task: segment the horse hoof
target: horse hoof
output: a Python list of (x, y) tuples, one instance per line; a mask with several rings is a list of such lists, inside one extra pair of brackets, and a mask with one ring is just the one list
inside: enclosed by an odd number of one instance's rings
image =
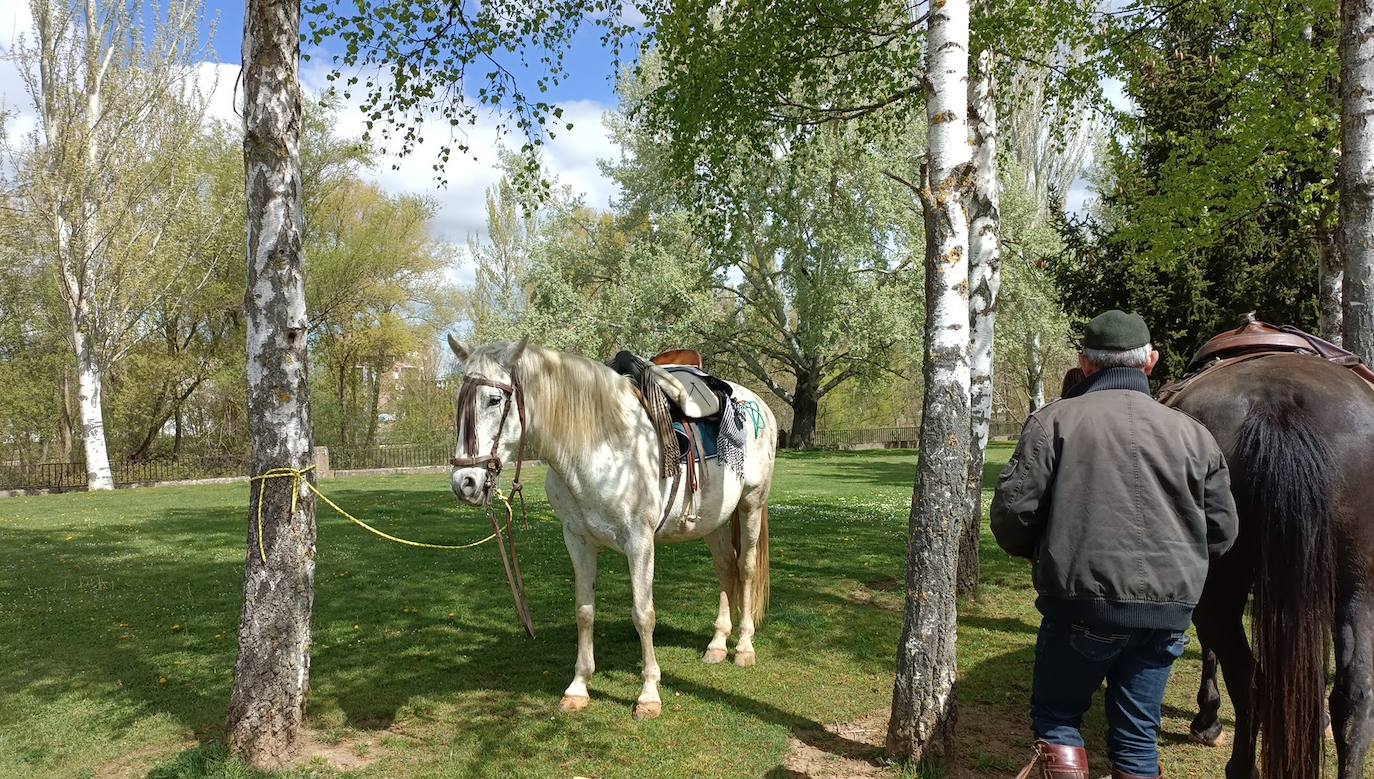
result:
[(707, 664), (718, 664), (724, 661), (726, 657), (726, 650), (722, 649), (707, 649), (701, 660)]
[(755, 665), (756, 661), (756, 655), (753, 651), (747, 652), (742, 652), (736, 651), (734, 658), (734, 664), (739, 667), (750, 667)]
[(655, 701), (649, 701), (645, 702), (637, 702), (634, 708), (633, 717), (636, 720), (640, 720), (655, 719), (661, 716), (662, 710), (662, 706), (661, 702)]
[(585, 709), (589, 704), (589, 697), (585, 696), (565, 695), (560, 702), (560, 709), (565, 712), (579, 712)]
[(1190, 731), (1190, 740), (1194, 743), (1204, 746), (1216, 748), (1224, 746), (1227, 742), (1227, 735), (1225, 730), (1218, 727), (1214, 735), (1210, 735), (1194, 731)]

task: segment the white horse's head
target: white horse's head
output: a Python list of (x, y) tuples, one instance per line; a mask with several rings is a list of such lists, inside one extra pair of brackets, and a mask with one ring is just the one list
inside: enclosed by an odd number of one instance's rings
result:
[(493, 345), (470, 349), (449, 335), (448, 344), (463, 367), (463, 379), (456, 398), (456, 438), (450, 487), (461, 500), (474, 505), (484, 505), (497, 486), (495, 482), (504, 466), (514, 466), (525, 429), (527, 410), (523, 406), (522, 392), (515, 368), (527, 345), (527, 339), (515, 344)]

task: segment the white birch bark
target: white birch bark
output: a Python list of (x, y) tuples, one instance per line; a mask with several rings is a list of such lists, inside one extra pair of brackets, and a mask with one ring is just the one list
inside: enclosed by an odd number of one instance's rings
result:
[(973, 176), (969, 202), (970, 378), (971, 447), (968, 475), (969, 513), (961, 538), (959, 558), (958, 591), (962, 596), (977, 590), (980, 564), (979, 555), (982, 508), (982, 474), (985, 450), (989, 437), (994, 385), (994, 344), (998, 294), (1001, 286), (1000, 197), (997, 158), (997, 117), (993, 51), (986, 49), (979, 54), (970, 79), (968, 93), (969, 121), (973, 151)]
[(969, 304), (967, 192), (970, 178), (971, 148), (968, 141), (967, 105), (970, 6), (968, 0), (950, 0), (931, 5), (928, 16), (926, 95), (929, 150), (923, 178), (922, 202), (927, 228), (926, 258), (925, 387), (916, 483), (910, 515), (904, 615), (886, 749), (891, 757), (940, 770), (951, 767), (954, 754), (955, 697), (955, 579), (960, 531), (967, 512), (967, 477), (970, 429)]
[[(313, 460), (307, 389), (307, 330), (302, 249), (303, 223), (300, 158), (301, 97), (298, 79), (300, 0), (250, 0), (245, 18), (243, 51), (244, 151), (248, 216), (246, 313), (248, 396), (254, 474), (277, 468), (305, 469)], [(314, 498), (303, 486), (293, 503), (293, 478), (254, 481), (249, 500), (247, 555), (235, 677), (227, 722), (227, 741), (232, 752), (255, 767), (272, 769), (289, 761), (297, 751), (304, 722), (309, 675), (315, 544)], [(263, 493), (264, 508), (260, 519), (257, 510), (259, 493)]]
[(1342, 0), (1341, 69), (1341, 128), (1342, 148), (1340, 161), (1341, 251), (1344, 262), (1343, 298), (1344, 318), (1344, 347), (1359, 355), (1366, 363), (1374, 364), (1374, 121), (1374, 31), (1374, 0)]
[(1026, 363), (1027, 369), (1028, 413), (1033, 413), (1045, 405), (1043, 351), (1040, 333), (1036, 331), (1029, 331), (1026, 336)]

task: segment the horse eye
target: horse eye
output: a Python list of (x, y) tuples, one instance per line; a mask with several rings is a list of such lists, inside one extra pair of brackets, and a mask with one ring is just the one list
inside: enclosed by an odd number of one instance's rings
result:
[(488, 399), (487, 404), (488, 408), (492, 408), (500, 405), (503, 399), (499, 396), (493, 396)]

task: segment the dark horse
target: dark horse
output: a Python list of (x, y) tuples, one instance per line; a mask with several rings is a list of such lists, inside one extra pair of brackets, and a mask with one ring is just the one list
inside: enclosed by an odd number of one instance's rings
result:
[[(1172, 404), (1201, 421), (1213, 434), (1228, 459), (1241, 529), (1234, 548), (1212, 565), (1194, 620), (1204, 651), (1204, 680), (1192, 734), (1204, 742), (1217, 743), (1221, 732), (1216, 674), (1218, 660), (1236, 711), (1236, 731), (1226, 779), (1317, 779), (1322, 769), (1329, 648), (1334, 635), (1336, 666), (1330, 709), (1339, 763), (1339, 779), (1360, 779), (1374, 728), (1374, 388), (1348, 369), (1311, 355), (1275, 354), (1236, 363), (1202, 375), (1183, 388)], [(1252, 591), (1254, 653), (1246, 632), (1243, 616)], [(1265, 745), (1258, 773), (1254, 753), (1262, 729)]]

